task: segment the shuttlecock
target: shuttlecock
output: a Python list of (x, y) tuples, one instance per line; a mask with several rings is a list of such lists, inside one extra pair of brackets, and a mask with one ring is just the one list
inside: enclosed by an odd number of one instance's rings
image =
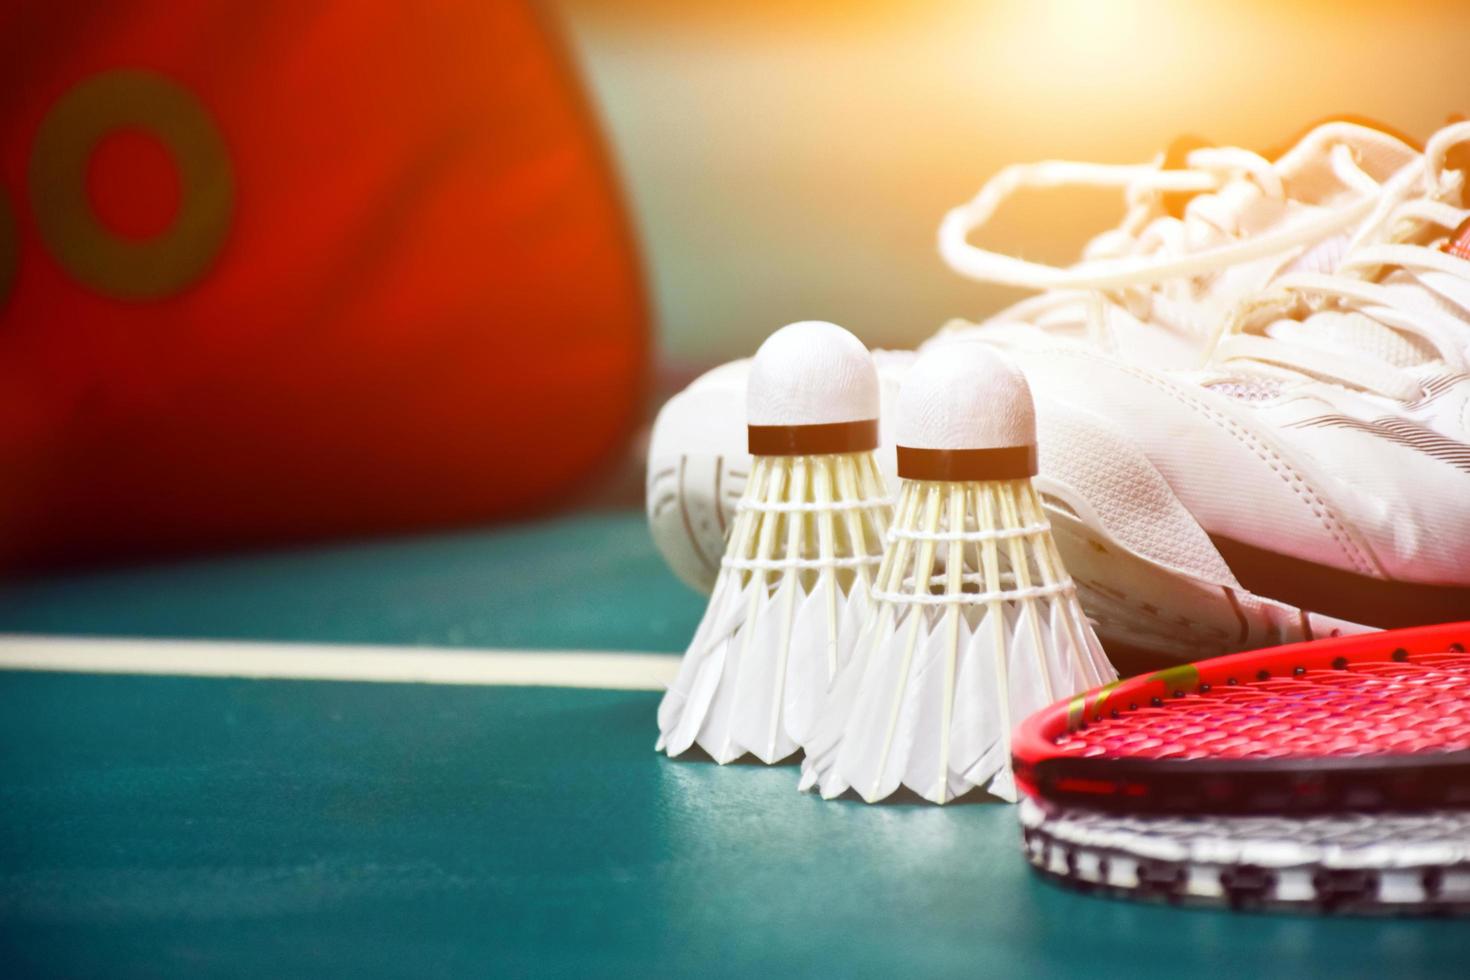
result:
[(852, 659), (839, 678), (806, 750), (801, 785), (830, 798), (853, 788), (868, 803), (887, 797), (902, 785), (939, 804), (979, 787), (1007, 800), (1016, 799), (1010, 764), (1010, 732), (1028, 713), (1116, 677), (1084, 615), (1060, 558), (1031, 478), (1036, 472), (1034, 407), (1025, 379), (1011, 363), (983, 343), (955, 342), (921, 355), (900, 389), (897, 411), (899, 494), (871, 605)]
[(675, 757), (697, 744), (722, 764), (749, 753), (769, 764), (795, 753), (810, 734), (840, 669), (846, 664), (867, 609), (873, 572), (880, 559), (892, 505), (873, 455), (879, 441), (879, 381), (870, 353), (851, 333), (831, 323), (804, 322), (782, 327), (760, 347), (751, 366), (747, 395), (748, 437), (753, 466), (735, 513), (720, 570), (706, 613), (660, 706), (658, 748)]

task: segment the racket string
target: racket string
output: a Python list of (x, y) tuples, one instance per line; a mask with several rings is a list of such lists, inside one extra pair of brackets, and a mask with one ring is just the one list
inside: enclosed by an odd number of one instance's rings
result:
[(1291, 675), (1241, 679), (1141, 705), (1061, 735), (1055, 742), (1059, 752), (1080, 757), (1119, 757), (1186, 760), (1208, 758), (1268, 759), (1292, 756), (1350, 756), (1392, 753), (1470, 750), (1470, 654), (1451, 652), (1418, 655), (1412, 663), (1402, 660), (1353, 664), (1343, 668), (1298, 670)]

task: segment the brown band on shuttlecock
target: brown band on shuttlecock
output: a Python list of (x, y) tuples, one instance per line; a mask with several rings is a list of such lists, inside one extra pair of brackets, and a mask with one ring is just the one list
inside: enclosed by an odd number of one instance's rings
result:
[(869, 419), (849, 422), (785, 426), (773, 425), (748, 425), (748, 452), (758, 456), (821, 455), (870, 451), (878, 447), (878, 419)]
[(1038, 471), (1036, 446), (1032, 445), (961, 450), (929, 449), (897, 446), (898, 475), (903, 479), (938, 481), (966, 481), (1019, 479), (1034, 476)]

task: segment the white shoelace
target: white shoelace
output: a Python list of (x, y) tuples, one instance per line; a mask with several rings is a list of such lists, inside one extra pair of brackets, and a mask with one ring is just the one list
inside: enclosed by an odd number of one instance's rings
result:
[[(1326, 209), (1250, 237), (1239, 237), (1239, 219), (1249, 205), (1264, 195), (1284, 200), (1288, 194), (1276, 166), (1256, 153), (1238, 148), (1200, 148), (1187, 154), (1185, 169), (1162, 169), (1162, 164), (1122, 165), (1052, 161), (1008, 166), (989, 181), (971, 201), (948, 212), (939, 228), (939, 249), (946, 263), (960, 274), (983, 281), (1038, 290), (1108, 291), (1209, 275), (1240, 263), (1278, 255), (1287, 256), (1362, 222), (1372, 211), (1380, 184), (1357, 164), (1350, 146), (1332, 141), (1336, 134), (1327, 126), (1307, 138), (1320, 141), (1338, 179), (1361, 196), (1346, 206)], [(1085, 250), (1083, 261), (1065, 268), (1021, 259), (972, 245), (967, 237), (990, 220), (1004, 201), (1021, 189), (1068, 187), (1123, 187), (1129, 207), (1121, 226), (1094, 239)], [(1159, 195), (1168, 192), (1194, 192), (1182, 219), (1160, 213)], [(1054, 306), (1056, 298), (1039, 297), (1011, 311), (1019, 317)], [(1189, 245), (1204, 239), (1220, 243), (1202, 248)], [(1101, 316), (1096, 302), (1088, 318)]]
[(1386, 360), (1379, 347), (1355, 346), (1341, 337), (1314, 343), (1310, 330), (1296, 331), (1292, 341), (1272, 335), (1277, 324), (1326, 312), (1359, 314), (1407, 338), (1450, 373), (1464, 373), (1470, 363), (1470, 262), (1443, 251), (1444, 233), (1453, 233), (1470, 219), (1470, 210), (1460, 206), (1466, 174), (1446, 168), (1446, 156), (1453, 147), (1470, 141), (1470, 122), (1442, 128), (1430, 141), (1422, 158), (1386, 183), (1378, 205), (1356, 234), (1338, 270), (1332, 274), (1288, 273), (1277, 280), (1269, 297), (1242, 310), (1240, 318), (1215, 347), (1215, 361), (1263, 364), (1409, 403), (1422, 395), (1420, 380), (1409, 370)]

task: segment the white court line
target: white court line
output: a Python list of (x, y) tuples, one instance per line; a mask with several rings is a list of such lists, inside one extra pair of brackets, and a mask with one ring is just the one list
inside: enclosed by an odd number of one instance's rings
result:
[(0, 670), (344, 681), (559, 687), (662, 691), (673, 680), (679, 661), (678, 655), (600, 652), (483, 650), (396, 646), (29, 636), (0, 634)]

